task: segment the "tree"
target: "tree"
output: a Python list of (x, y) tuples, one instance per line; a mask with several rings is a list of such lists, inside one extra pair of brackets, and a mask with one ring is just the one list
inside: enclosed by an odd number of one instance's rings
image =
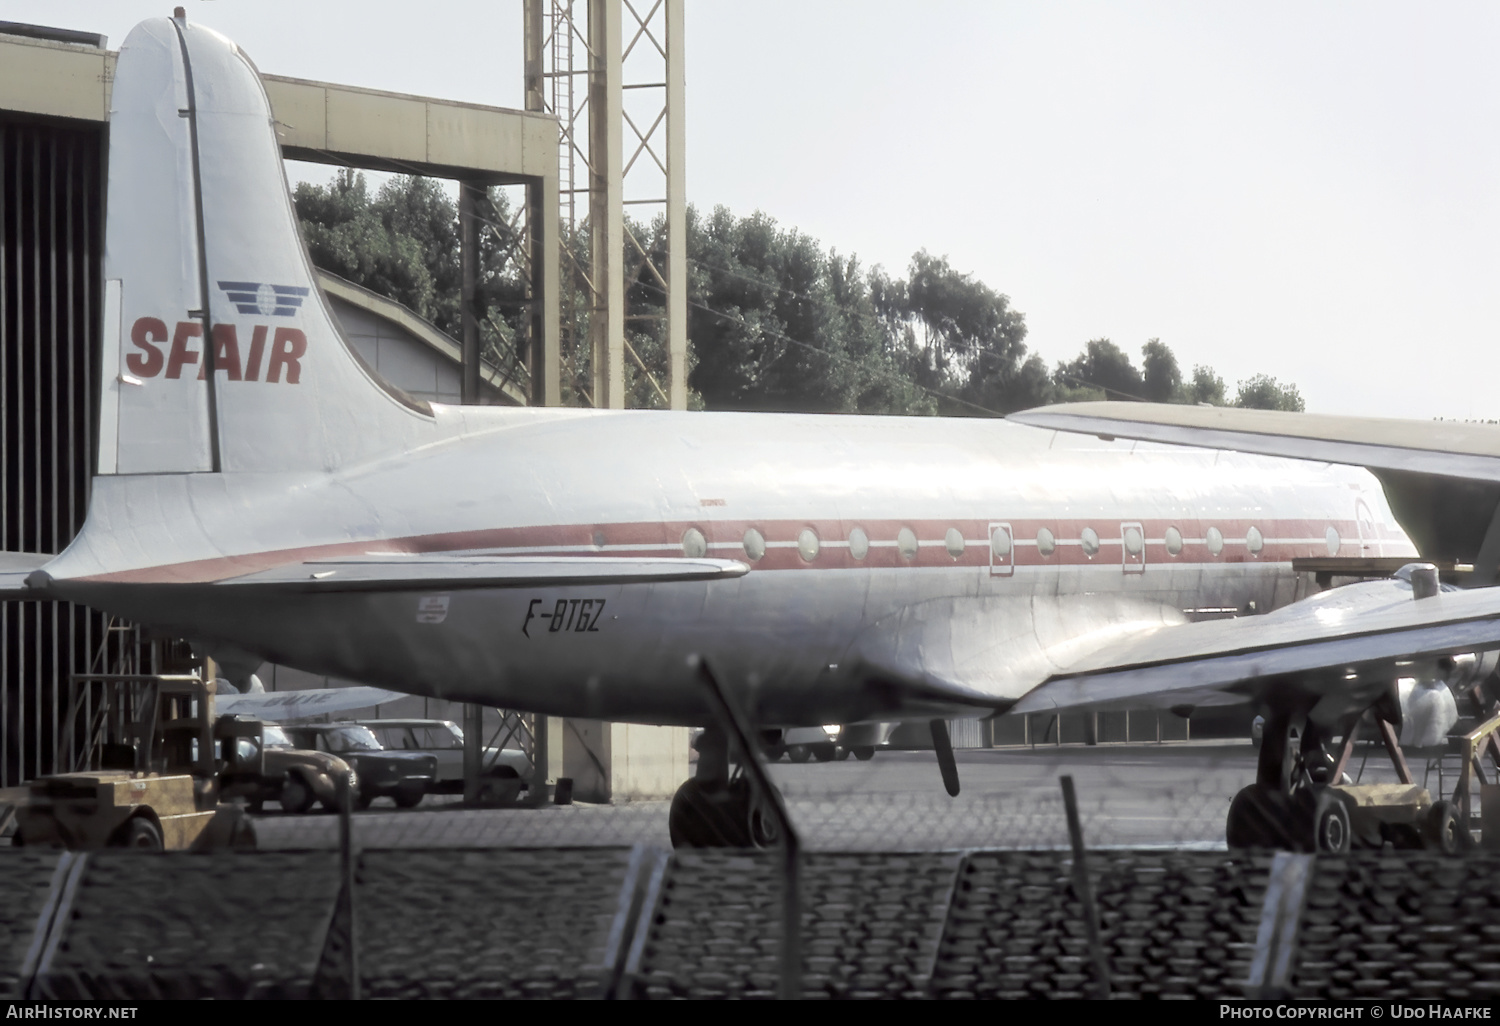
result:
[[(462, 289), (457, 206), (435, 179), (396, 175), (371, 199), (364, 174), (343, 168), (326, 187), (300, 182), (293, 197), (313, 264), (404, 305), (455, 339), (462, 336), (461, 295)], [(517, 240), (509, 237), (509, 207), (504, 193), (493, 188), (477, 202), (481, 226), (476, 304), (483, 360), (514, 381), (525, 375), (517, 339), (525, 337), (526, 285), (509, 254)]]
[(1160, 342), (1159, 338), (1152, 338), (1142, 346), (1143, 360), (1143, 397), (1152, 402), (1164, 403), (1174, 401), (1182, 386), (1182, 376), (1176, 358), (1169, 347)]
[(1233, 405), (1246, 408), (1303, 412), (1306, 406), (1295, 384), (1282, 385), (1273, 377), (1262, 373), (1237, 383), (1237, 395)]
[(906, 312), (904, 283), (893, 283), (878, 269), (865, 275), (856, 259), (843, 257), (794, 230), (784, 230), (762, 212), (740, 219), (721, 206), (705, 218), (690, 208), (688, 220), (689, 331), (699, 359), (689, 380), (708, 408), (821, 412), (936, 413), (936, 405), (925, 389), (945, 380), (899, 327)]
[(1177, 401), (1189, 404), (1204, 404), (1220, 406), (1227, 405), (1224, 380), (1209, 367), (1202, 365), (1195, 365), (1193, 369), (1193, 377), (1191, 382), (1185, 383)]
[(1069, 363), (1059, 363), (1053, 379), (1060, 389), (1076, 390), (1080, 388), (1097, 390), (1109, 399), (1140, 400), (1144, 390), (1143, 378), (1126, 353), (1105, 337), (1088, 341), (1083, 353)]
[[(1174, 353), (1156, 337), (1142, 346), (1143, 370), (1106, 337), (1090, 340), (1078, 357), (1049, 371), (1041, 356), (1027, 351), (1025, 319), (1004, 294), (923, 249), (913, 255), (904, 280), (870, 269), (759, 212), (740, 219), (721, 206), (706, 217), (690, 206), (687, 223), (689, 310), (689, 408), (902, 414), (908, 415), (1006, 413), (1059, 401), (1139, 399), (1225, 405), (1225, 382), (1208, 367), (1195, 365), (1191, 381), (1184, 381)], [(458, 210), (447, 191), (432, 179), (396, 175), (371, 198), (364, 175), (346, 168), (324, 186), (299, 184), (294, 199), (314, 264), (402, 303), (456, 339), (462, 332)], [(531, 310), (506, 194), (493, 188), (479, 200), (480, 269), (476, 300), (483, 360), (515, 381), (524, 380), (523, 346)], [(666, 225), (661, 217), (649, 225), (626, 222), (626, 402), (634, 408), (664, 407), (668, 362), (664, 289), (649, 268), (666, 266)], [(592, 364), (586, 284), (574, 274), (563, 276), (563, 401), (592, 404)], [(1239, 383), (1236, 405), (1301, 410), (1298, 389), (1263, 374)], [(587, 267), (587, 227), (559, 240), (577, 268)]]
[(295, 193), (295, 202), (311, 259), (316, 266), (397, 301), (431, 320), (435, 291), (432, 272), (426, 267), (421, 247), (413, 240), (392, 234), (371, 204), (364, 174), (343, 168), (326, 187), (300, 182)]

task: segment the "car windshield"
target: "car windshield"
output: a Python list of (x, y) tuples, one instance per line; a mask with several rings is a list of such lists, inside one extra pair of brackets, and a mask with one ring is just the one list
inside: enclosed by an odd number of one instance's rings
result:
[(334, 752), (357, 751), (377, 751), (382, 750), (381, 744), (369, 729), (361, 726), (340, 727), (324, 733), (324, 741), (328, 750)]
[(293, 744), (281, 728), (267, 724), (264, 728), (264, 747), (288, 748)]

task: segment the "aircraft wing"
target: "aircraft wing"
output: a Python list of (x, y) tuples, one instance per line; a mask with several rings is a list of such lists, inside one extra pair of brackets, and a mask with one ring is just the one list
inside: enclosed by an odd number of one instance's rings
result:
[(269, 721), (284, 721), (326, 714), (341, 713), (365, 709), (408, 696), (397, 692), (366, 686), (352, 686), (291, 691), (219, 695), (214, 702), (219, 715), (246, 715)]
[(1007, 419), (1044, 428), (1354, 465), (1393, 471), (1408, 471), (1500, 483), (1500, 425), (1340, 416), (1220, 407), (1110, 401), (1042, 407), (1010, 415)]
[(41, 568), (55, 557), (50, 554), (0, 552), (0, 600), (9, 599), (20, 599), (36, 597), (34, 592), (29, 593), (25, 583), (27, 577), (34, 571)]
[(1005, 710), (1017, 697), (1089, 654), (1155, 631), (1176, 629), (1185, 620), (1179, 610), (1117, 594), (1076, 594), (1059, 596), (990, 596), (946, 597), (915, 603), (867, 626), (844, 658), (871, 697), (870, 720), (897, 707), (930, 709), (933, 715), (986, 715)]
[(1492, 580), (1488, 556), (1499, 556), (1500, 532), (1491, 537), (1491, 549), (1481, 561), (1480, 553), (1500, 506), (1500, 425), (1338, 416), (1219, 407), (1125, 402), (1093, 402), (1042, 407), (1010, 415), (1008, 419), (1042, 428), (1352, 465), (1367, 467), (1381, 482), (1395, 514), (1426, 559), (1476, 564), (1482, 584)]
[(1500, 588), (1443, 591), (1416, 601), (1408, 581), (1387, 579), (1334, 588), (1270, 614), (1189, 624), (1170, 610), (1118, 596), (1082, 595), (1025, 599), (1025, 608), (1003, 600), (945, 599), (916, 604), (872, 626), (859, 640), (851, 657), (873, 698), (867, 718), (880, 719), (881, 702), (931, 710), (931, 714), (1048, 713), (1076, 709), (1185, 709), (1254, 701), (1273, 689), (1302, 692), (1308, 706), (1328, 698), (1325, 710), (1359, 711), (1380, 697), (1399, 677), (1427, 675), (1444, 657), (1500, 649)]
[(709, 580), (738, 577), (748, 572), (748, 566), (737, 561), (702, 558), (531, 557), (417, 553), (413, 554), (376, 554), (307, 560), (220, 581), (215, 587), (248, 588), (322, 592), (444, 590)]
[(1446, 592), (1417, 600), (1396, 581), (1376, 581), (1337, 589), (1263, 616), (1182, 625), (1148, 633), (1095, 650), (1025, 695), (1010, 711), (1021, 713), (1048, 712), (1078, 708), (1174, 708), (1229, 704), (1254, 699), (1273, 687), (1301, 689), (1308, 698), (1363, 707), (1403, 676), (1414, 675), (1408, 664), (1432, 664), (1443, 657), (1500, 648), (1500, 587)]

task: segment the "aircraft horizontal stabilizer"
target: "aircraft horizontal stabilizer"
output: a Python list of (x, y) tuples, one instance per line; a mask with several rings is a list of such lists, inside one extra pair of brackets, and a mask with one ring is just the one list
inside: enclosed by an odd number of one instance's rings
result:
[(371, 708), (407, 696), (401, 693), (367, 686), (344, 687), (273, 692), (219, 695), (216, 699), (216, 711), (222, 715), (246, 715), (269, 721), (284, 721)]
[(56, 557), (50, 554), (0, 552), (0, 600), (33, 598), (38, 596), (27, 588), (26, 579), (31, 573), (42, 567)]
[(1337, 694), (1357, 703), (1360, 693), (1376, 694), (1413, 670), (1397, 666), (1434, 661), (1443, 657), (1500, 648), (1500, 588), (1440, 593), (1416, 601), (1398, 581), (1380, 581), (1346, 586), (1266, 615), (1170, 627), (1094, 651), (1024, 696), (1010, 711), (1027, 714), (1072, 709), (1176, 708), (1231, 704), (1256, 698), (1273, 686), (1303, 690), (1310, 701)]
[(623, 584), (733, 578), (749, 572), (747, 565), (733, 560), (672, 558), (462, 556), (447, 554), (377, 554), (300, 562), (218, 582), (221, 587), (321, 592), (504, 588), (598, 584)]

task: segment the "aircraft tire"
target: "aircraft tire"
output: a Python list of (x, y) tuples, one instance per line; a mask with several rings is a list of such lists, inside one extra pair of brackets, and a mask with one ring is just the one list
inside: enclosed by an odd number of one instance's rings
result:
[(751, 801), (748, 813), (748, 829), (750, 842), (754, 847), (765, 848), (779, 846), (782, 841), (782, 831), (780, 822), (773, 811), (763, 801)]
[(1291, 801), (1284, 793), (1253, 783), (1239, 791), (1232, 800), (1226, 820), (1226, 842), (1231, 849), (1275, 849), (1297, 851), (1304, 847), (1292, 828), (1296, 818)]
[(787, 751), (788, 757), (792, 763), (807, 763), (813, 754), (810, 746), (803, 744), (794, 744), (787, 747)]
[(725, 786), (692, 778), (684, 782), (674, 794), (669, 813), (669, 834), (674, 848), (702, 848), (747, 847), (751, 845), (751, 807), (748, 784), (742, 781)]
[(850, 749), (841, 745), (836, 747), (834, 757), (836, 761), (847, 761), (851, 753)]
[(860, 761), (867, 761), (872, 760), (876, 749), (872, 746), (857, 746), (852, 750), (854, 757)]
[(830, 743), (825, 743), (812, 746), (812, 753), (817, 762), (829, 762), (835, 759), (837, 751), (837, 747)]
[(1349, 852), (1352, 843), (1352, 832), (1349, 814), (1343, 803), (1331, 793), (1320, 789), (1314, 800), (1312, 815), (1312, 850), (1319, 854), (1341, 854)]
[(1452, 802), (1445, 800), (1434, 802), (1423, 819), (1421, 829), (1424, 846), (1445, 855), (1456, 855), (1462, 850), (1464, 840), (1457, 807)]

